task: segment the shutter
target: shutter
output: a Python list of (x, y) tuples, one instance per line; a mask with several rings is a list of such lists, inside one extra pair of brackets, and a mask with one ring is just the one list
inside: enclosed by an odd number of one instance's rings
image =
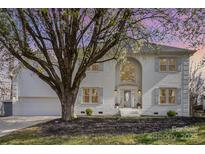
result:
[(99, 98), (98, 97), (98, 101), (101, 105), (103, 102), (103, 88), (98, 88)]
[(178, 88), (176, 91), (176, 96), (177, 98), (176, 97), (177, 104), (181, 104), (181, 88)]
[(177, 66), (177, 71), (180, 72), (182, 67), (181, 62), (181, 58), (177, 58), (176, 64)]
[(99, 71), (103, 71), (103, 63), (99, 63)]
[(82, 99), (83, 95), (83, 88), (80, 88), (78, 94), (78, 102), (79, 104), (83, 103), (82, 100), (83, 102), (83, 97)]
[(155, 88), (152, 92), (152, 104), (154, 105), (158, 105), (159, 103), (159, 88)]
[(160, 66), (160, 61), (159, 57), (155, 57), (155, 71), (158, 72), (159, 72), (160, 68), (159, 70)]

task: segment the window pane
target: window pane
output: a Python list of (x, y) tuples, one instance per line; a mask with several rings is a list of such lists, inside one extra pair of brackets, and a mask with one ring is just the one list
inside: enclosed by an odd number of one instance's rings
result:
[(166, 89), (160, 89), (160, 104), (162, 104), (166, 103)]
[(89, 88), (83, 88), (83, 102), (85, 103), (89, 103)]
[(176, 97), (169, 97), (169, 103), (171, 103), (171, 104), (176, 102)]
[(169, 89), (169, 97), (177, 95), (176, 94), (176, 90), (174, 89)]
[(169, 60), (169, 71), (176, 71), (176, 59), (172, 58), (170, 59)]
[(160, 65), (160, 71), (166, 71), (166, 65)]
[(121, 64), (120, 69), (120, 79), (121, 81), (134, 82), (136, 81), (136, 67), (134, 63), (130, 61), (126, 61), (125, 63)]
[(160, 65), (167, 65), (168, 64), (168, 60), (165, 58), (161, 58), (160, 61)]
[(166, 94), (166, 89), (160, 89), (160, 96), (164, 96), (165, 98)]
[(168, 64), (168, 60), (165, 58), (161, 58), (160, 61), (160, 71), (166, 71), (166, 68)]
[(169, 65), (169, 71), (176, 71), (176, 65)]
[(98, 96), (92, 96), (92, 103), (98, 103)]
[(96, 88), (92, 88), (92, 95), (95, 96), (97, 95), (97, 89)]
[(169, 103), (175, 103), (176, 101), (176, 90), (174, 89), (169, 89), (169, 94), (168, 92), (169, 98)]
[(161, 95), (160, 100), (160, 104), (165, 104), (166, 102), (166, 97), (162, 97)]
[(169, 59), (169, 64), (172, 65), (176, 65), (176, 59), (172, 58)]
[(86, 95), (90, 96), (89, 95), (89, 88), (84, 88), (83, 90), (83, 94)]
[(92, 103), (98, 103), (98, 92), (96, 88), (93, 88), (92, 91)]
[(91, 66), (91, 70), (94, 71), (98, 71), (99, 69), (99, 64), (94, 64)]
[(84, 96), (83, 99), (84, 104), (85, 103), (89, 103), (89, 96)]

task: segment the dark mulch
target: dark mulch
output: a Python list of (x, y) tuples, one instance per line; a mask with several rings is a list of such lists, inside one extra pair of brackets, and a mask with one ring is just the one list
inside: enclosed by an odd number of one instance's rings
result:
[(175, 127), (181, 127), (188, 126), (192, 124), (205, 123), (205, 118), (187, 117), (164, 118), (145, 118), (141, 119), (127, 118), (93, 118), (81, 117), (79, 118), (66, 122), (59, 119), (51, 121), (50, 121), (41, 125), (42, 129), (41, 133), (43, 134), (41, 135), (78, 135), (82, 134), (86, 135), (91, 134), (117, 134), (136, 133), (136, 134), (140, 133), (144, 133), (160, 131), (167, 129), (169, 129)]

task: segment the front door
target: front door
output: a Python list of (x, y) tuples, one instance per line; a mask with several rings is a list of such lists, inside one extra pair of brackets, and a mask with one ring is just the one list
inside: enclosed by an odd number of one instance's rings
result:
[(124, 90), (124, 107), (131, 107), (131, 90)]

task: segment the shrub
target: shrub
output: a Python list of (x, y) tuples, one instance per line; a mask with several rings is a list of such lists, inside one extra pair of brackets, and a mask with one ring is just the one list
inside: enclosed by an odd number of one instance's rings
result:
[(86, 110), (86, 114), (87, 116), (91, 116), (93, 112), (93, 111), (91, 108), (87, 108)]
[(175, 111), (171, 110), (170, 109), (167, 113), (167, 116), (170, 117), (175, 117), (177, 113)]

